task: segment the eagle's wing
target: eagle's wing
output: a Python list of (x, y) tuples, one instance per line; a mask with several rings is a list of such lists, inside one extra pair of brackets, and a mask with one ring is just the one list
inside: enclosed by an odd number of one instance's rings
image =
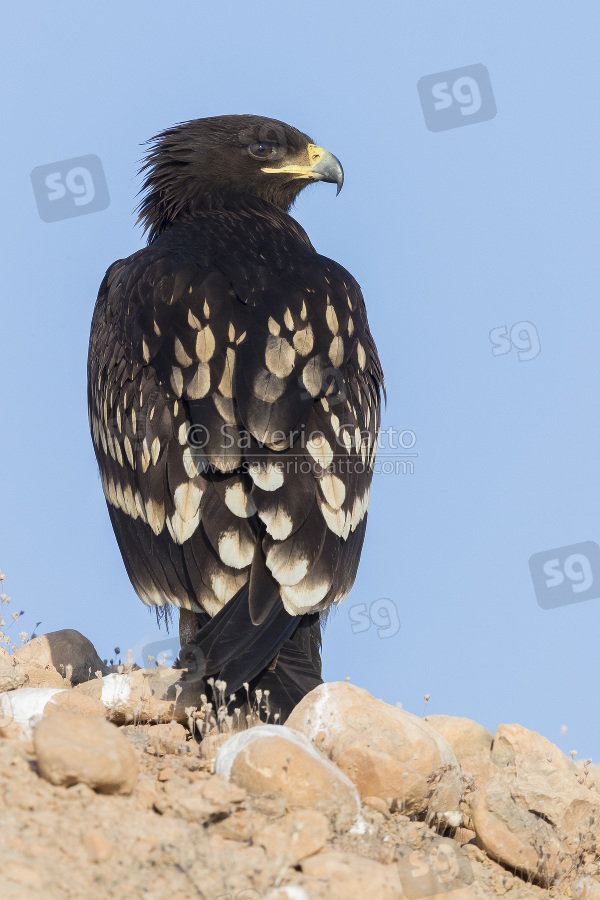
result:
[[(251, 621), (275, 635), (293, 617), (320, 610), (344, 597), (353, 583), (363, 540), (379, 421), (381, 371), (358, 284), (340, 266), (315, 254), (305, 254), (284, 271), (253, 270), (251, 279), (233, 278), (216, 269), (208, 269), (152, 246), (110, 267), (100, 290), (92, 325), (88, 379), (91, 430), (112, 522), (129, 576), (140, 598), (149, 605), (168, 603), (213, 615), (245, 588)], [(212, 648), (208, 659), (215, 671), (249, 642), (233, 625)]]
[(283, 603), (290, 613), (300, 614), (323, 608), (344, 598), (354, 581), (364, 534), (369, 492), (379, 424), (381, 369), (368, 328), (362, 295), (354, 279), (337, 264), (311, 254), (286, 273), (264, 274), (248, 298), (252, 324), (246, 340), (237, 349), (234, 382), (238, 421), (254, 440), (244, 457), (253, 482), (250, 497), (266, 530), (261, 540), (267, 568), (278, 582)]

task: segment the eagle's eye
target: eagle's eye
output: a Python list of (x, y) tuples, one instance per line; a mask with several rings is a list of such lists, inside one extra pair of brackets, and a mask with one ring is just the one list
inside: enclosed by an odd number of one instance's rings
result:
[(267, 141), (258, 141), (250, 144), (248, 148), (248, 152), (254, 159), (264, 160), (275, 154), (278, 146), (275, 142)]

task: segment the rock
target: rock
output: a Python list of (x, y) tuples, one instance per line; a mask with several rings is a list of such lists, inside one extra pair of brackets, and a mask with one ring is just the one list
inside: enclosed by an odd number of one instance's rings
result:
[(69, 688), (69, 684), (54, 667), (50, 666), (44, 667), (31, 664), (21, 664), (18, 669), (25, 675), (27, 687), (34, 688), (46, 688), (65, 689)]
[(44, 706), (43, 714), (46, 716), (53, 715), (60, 712), (69, 712), (86, 717), (104, 718), (106, 710), (103, 704), (99, 701), (70, 689), (57, 691)]
[(235, 811), (224, 819), (218, 822), (214, 827), (214, 831), (225, 839), (240, 842), (249, 842), (255, 834), (263, 829), (266, 823), (265, 817), (254, 812), (244, 809), (240, 809)]
[(32, 727), (41, 717), (54, 714), (58, 712), (70, 711), (84, 716), (105, 717), (105, 708), (100, 702), (71, 690), (52, 688), (20, 688), (0, 696), (0, 737), (8, 737), (24, 739), (32, 736)]
[(137, 780), (138, 766), (135, 752), (115, 726), (103, 719), (91, 718), (61, 712), (43, 719), (36, 727), (34, 733), (34, 743), (40, 774), (53, 784), (67, 786), (82, 782), (100, 793), (131, 793)]
[(495, 777), (483, 784), (484, 793), (489, 785), (502, 786), (505, 792), (510, 793), (522, 810), (535, 813), (549, 823), (557, 836), (573, 852), (584, 850), (600, 838), (600, 796), (594, 789), (593, 779), (580, 784), (578, 767), (560, 751), (558, 747), (542, 736), (519, 725), (501, 725), (497, 730), (491, 755), (493, 760), (502, 766)]
[(318, 897), (314, 892), (311, 897), (302, 886), (296, 885), (287, 885), (275, 889), (267, 895), (267, 900), (311, 900)]
[(567, 854), (567, 848), (561, 843), (552, 825), (539, 816), (528, 810), (513, 797), (503, 775), (499, 774), (494, 780), (475, 795), (471, 801), (471, 813), (478, 844), (491, 858), (523, 874), (528, 878), (543, 886), (548, 886), (560, 875), (560, 862)]
[(219, 748), (215, 763), (215, 770), (255, 795), (264, 795), (284, 800), (289, 808), (314, 809), (336, 819), (338, 829), (348, 828), (359, 818), (360, 804), (356, 790), (351, 781), (330, 762), (318, 753), (306, 738), (285, 726), (263, 725), (234, 735)]
[(401, 896), (398, 870), (395, 865), (385, 865), (361, 856), (335, 851), (327, 851), (305, 859), (302, 863), (302, 871), (307, 875), (326, 883), (327, 895), (333, 900), (363, 900), (367, 897), (371, 900), (397, 900)]
[(470, 816), (470, 799), (475, 793), (483, 788), (501, 771), (495, 764), (489, 757), (481, 756), (466, 757), (461, 760), (461, 769), (465, 783), (465, 793), (461, 802), (460, 807), (463, 812), (463, 824), (468, 830), (474, 828)]
[(0, 736), (5, 737), (25, 739), (31, 737), (33, 724), (43, 717), (46, 706), (62, 690), (54, 688), (20, 688), (0, 695)]
[(569, 869), (569, 860), (595, 848), (600, 839), (600, 797), (593, 787), (593, 781), (580, 783), (578, 768), (552, 743), (540, 735), (518, 725), (500, 725), (496, 732), (489, 763), (481, 756), (462, 760), (462, 767), (471, 784), (464, 803), (471, 815), (464, 823), (475, 831), (477, 843), (489, 856), (518, 871), (539, 884), (547, 886)]
[(101, 862), (110, 858), (112, 851), (110, 845), (102, 833), (94, 828), (85, 832), (82, 836), (82, 844), (88, 857), (91, 862)]
[(153, 722), (164, 723), (175, 719), (183, 724), (187, 724), (188, 716), (181, 704), (176, 704), (174, 689), (181, 677), (181, 671), (162, 668), (155, 669), (140, 669), (121, 674), (113, 673), (76, 686), (77, 691), (102, 701), (107, 711), (107, 718), (117, 724), (137, 724)]
[(455, 832), (453, 838), (456, 841), (461, 844), (471, 843), (476, 840), (476, 836), (475, 832), (468, 828), (462, 827), (458, 827)]
[(389, 818), (389, 811), (387, 802), (378, 797), (372, 797), (368, 796), (362, 798), (363, 805), (376, 811), (381, 813), (384, 817)]
[(0, 665), (0, 693), (11, 691), (24, 686), (27, 682), (27, 678), (20, 668), (15, 666), (9, 665), (6, 666)]
[(231, 733), (221, 733), (219, 734), (210, 734), (205, 736), (200, 743), (200, 756), (204, 759), (210, 760), (215, 758), (220, 747), (231, 737)]
[(18, 689), (22, 687), (39, 688), (51, 687), (56, 688), (66, 688), (70, 686), (52, 665), (44, 666), (31, 663), (18, 663), (13, 657), (9, 657), (10, 662), (5, 666), (0, 659), (0, 694)]
[(208, 778), (188, 785), (183, 793), (180, 789), (173, 789), (155, 803), (155, 807), (161, 814), (168, 813), (186, 821), (202, 824), (212, 821), (216, 822), (227, 816), (231, 815), (246, 798), (246, 792), (241, 788), (221, 777)]
[(600, 900), (600, 879), (597, 879), (586, 876), (577, 881), (575, 885), (575, 892), (573, 896), (575, 896), (580, 900)]
[(404, 845), (397, 848), (397, 867), (402, 889), (402, 896), (408, 898), (429, 898), (433, 897), (448, 898), (464, 895), (471, 896), (466, 889), (474, 880), (471, 863), (468, 854), (452, 839), (438, 838), (426, 849), (413, 850), (410, 846)]
[(498, 726), (495, 734), (491, 754), (492, 761), (499, 767), (517, 765), (520, 770), (533, 770), (538, 773), (550, 775), (558, 771), (575, 776), (578, 772), (575, 764), (562, 753), (559, 748), (544, 737), (519, 725), (514, 724), (504, 725)]
[(524, 809), (535, 813), (549, 822), (553, 827), (558, 837), (574, 852), (584, 851), (591, 848), (600, 838), (600, 798), (597, 793), (582, 785), (564, 773), (556, 772), (551, 775), (542, 772), (522, 771), (502, 771), (492, 784), (500, 783), (500, 778), (516, 802)]
[(175, 722), (168, 722), (170, 723), (147, 726), (148, 744), (148, 751), (157, 756), (162, 756), (172, 754), (176, 754), (180, 749), (185, 750), (186, 738), (186, 732), (183, 726)]
[(253, 843), (262, 847), (267, 851), (268, 856), (277, 860), (279, 865), (296, 866), (299, 861), (320, 851), (331, 837), (329, 821), (323, 814), (311, 809), (304, 809), (291, 812), (279, 819), (266, 825), (260, 832), (253, 837)]
[(64, 676), (67, 665), (72, 665), (71, 683), (75, 685), (93, 678), (96, 670), (106, 674), (107, 669), (98, 655), (92, 643), (78, 631), (71, 629), (66, 629), (39, 636), (23, 645), (13, 656), (18, 663), (32, 664), (44, 667), (51, 666)]
[(481, 757), (489, 759), (491, 747), (494, 737), (487, 729), (476, 722), (467, 718), (441, 715), (426, 716), (426, 721), (448, 741), (460, 765), (464, 758)]
[(461, 775), (456, 758), (450, 746), (443, 736), (424, 720), (374, 698), (366, 691), (348, 683), (321, 684), (307, 695), (291, 713), (285, 725), (304, 734), (344, 772), (357, 787), (362, 797), (378, 797), (395, 806), (401, 813), (411, 816), (441, 817), (457, 812), (461, 794)]
[(600, 793), (600, 765), (594, 764), (590, 762), (581, 760), (575, 764), (578, 775), (578, 780), (581, 778), (586, 787), (595, 790)]

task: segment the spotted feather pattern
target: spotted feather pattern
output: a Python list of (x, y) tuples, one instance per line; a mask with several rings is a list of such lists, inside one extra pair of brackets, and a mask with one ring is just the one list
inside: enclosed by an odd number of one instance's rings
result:
[(346, 596), (354, 580), (363, 542), (380, 414), (381, 370), (358, 284), (341, 266), (317, 254), (298, 224), (281, 211), (207, 210), (192, 221), (175, 224), (143, 250), (110, 266), (101, 287), (92, 322), (88, 372), (89, 420), (104, 493), (127, 572), (139, 597), (148, 605), (170, 604), (214, 616), (248, 581), (255, 552), (259, 553), (288, 613), (295, 615), (322, 610)]

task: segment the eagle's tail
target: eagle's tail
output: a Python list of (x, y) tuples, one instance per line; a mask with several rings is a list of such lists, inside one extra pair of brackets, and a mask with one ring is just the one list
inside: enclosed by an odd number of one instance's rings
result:
[[(232, 707), (241, 707), (246, 699), (244, 685), (248, 684), (251, 704), (263, 718), (268, 714), (270, 721), (278, 713), (278, 722), (283, 723), (297, 703), (311, 690), (322, 682), (320, 651), (321, 640), (319, 613), (293, 616), (286, 612), (280, 598), (271, 603), (269, 612), (258, 625), (251, 617), (249, 584), (245, 584), (234, 596), (212, 619), (203, 613), (197, 615), (199, 630), (180, 650), (179, 665), (187, 669), (186, 681), (199, 680), (199, 693), (205, 693), (209, 700), (213, 697), (213, 689), (207, 679), (225, 682), (224, 694), (227, 699), (236, 693), (236, 699), (227, 705)], [(262, 702), (255, 702), (257, 691), (262, 691)], [(270, 692), (265, 703), (265, 691)]]

